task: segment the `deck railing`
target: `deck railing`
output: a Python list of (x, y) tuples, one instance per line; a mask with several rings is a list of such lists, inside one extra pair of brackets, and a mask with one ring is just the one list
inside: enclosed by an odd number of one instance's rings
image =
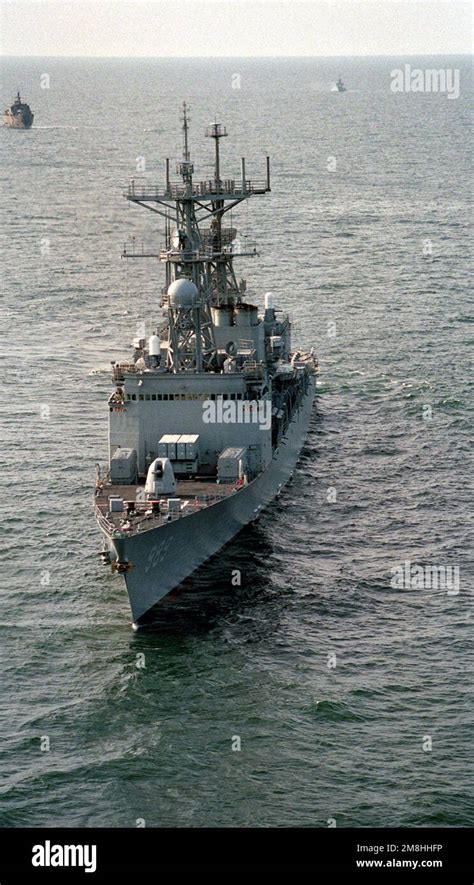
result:
[[(266, 179), (247, 179), (243, 180), (224, 179), (219, 181), (215, 180), (201, 181), (191, 186), (190, 192), (193, 197), (221, 195), (237, 196), (245, 194), (264, 193), (268, 188)], [(183, 198), (187, 193), (187, 186), (180, 182), (170, 182), (167, 188), (157, 185), (148, 184), (142, 180), (138, 182), (134, 178), (129, 183), (126, 195), (129, 200), (153, 201)]]

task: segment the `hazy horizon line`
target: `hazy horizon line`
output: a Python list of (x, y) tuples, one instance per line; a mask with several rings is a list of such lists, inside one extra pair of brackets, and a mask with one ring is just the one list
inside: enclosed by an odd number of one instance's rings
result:
[(12, 58), (21, 59), (40, 59), (44, 58), (61, 59), (92, 59), (115, 60), (131, 59), (142, 60), (153, 60), (157, 59), (164, 60), (186, 60), (247, 59), (326, 59), (349, 58), (393, 58), (426, 57), (439, 58), (456, 56), (473, 57), (474, 51), (456, 51), (439, 53), (421, 52), (367, 54), (317, 55), (308, 55), (304, 54), (296, 55), (200, 55), (193, 56), (187, 55), (146, 55), (142, 56), (136, 55), (75, 55), (67, 54), (53, 55), (49, 54), (35, 55), (31, 54), (23, 55), (4, 53), (0, 55), (0, 60)]

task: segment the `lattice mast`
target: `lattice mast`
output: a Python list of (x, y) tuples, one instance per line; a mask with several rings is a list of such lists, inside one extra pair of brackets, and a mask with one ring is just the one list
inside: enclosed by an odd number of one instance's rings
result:
[[(246, 251), (238, 250), (234, 244), (237, 231), (223, 225), (224, 214), (252, 196), (270, 191), (270, 160), (266, 157), (266, 178), (260, 181), (247, 179), (245, 157), (241, 161), (241, 180), (222, 179), (220, 165), (220, 139), (227, 136), (226, 128), (216, 122), (207, 127), (205, 135), (215, 141), (214, 179), (193, 183), (194, 166), (190, 159), (188, 107), (184, 101), (182, 110), (183, 156), (175, 167), (181, 181), (172, 181), (170, 177), (170, 161), (166, 158), (166, 175), (165, 188), (149, 186), (143, 181), (132, 180), (125, 195), (128, 200), (160, 215), (165, 218), (165, 244), (159, 253), (130, 251), (124, 250), (124, 257), (158, 257), (165, 265), (166, 285), (163, 302), (170, 310), (167, 295), (170, 285), (183, 277), (193, 282), (197, 288), (200, 317), (200, 341), (196, 347), (196, 368), (212, 368), (215, 352), (211, 344), (212, 336), (211, 306), (232, 304), (241, 300), (244, 288), (237, 283), (232, 260), (237, 257), (257, 255), (256, 248)], [(189, 346), (191, 338), (187, 335), (186, 369), (190, 369)], [(175, 361), (172, 366), (173, 371), (179, 370)], [(175, 357), (180, 349), (174, 346)]]

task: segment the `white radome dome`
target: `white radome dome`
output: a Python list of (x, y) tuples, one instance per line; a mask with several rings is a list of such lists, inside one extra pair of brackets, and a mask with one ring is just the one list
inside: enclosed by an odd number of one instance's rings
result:
[(150, 356), (159, 356), (160, 354), (161, 342), (159, 336), (154, 334), (149, 337), (149, 345), (148, 350)]
[(181, 278), (176, 280), (169, 286), (168, 291), (169, 305), (173, 308), (192, 308), (198, 299), (198, 290), (195, 284), (190, 280), (186, 278)]
[(266, 292), (264, 298), (265, 309), (270, 309), (274, 308), (274, 297), (272, 292)]

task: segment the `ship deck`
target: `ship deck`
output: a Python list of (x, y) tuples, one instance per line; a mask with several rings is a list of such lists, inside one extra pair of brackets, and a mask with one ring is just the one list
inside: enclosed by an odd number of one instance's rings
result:
[[(96, 491), (95, 502), (97, 519), (102, 529), (109, 535), (113, 532), (122, 532), (127, 535), (157, 527), (162, 524), (194, 513), (234, 494), (240, 487), (235, 483), (217, 483), (216, 479), (207, 478), (177, 480), (176, 489), (172, 494), (159, 496), (160, 506), (154, 512), (151, 501), (137, 500), (137, 489), (144, 492), (144, 481), (131, 485), (123, 485), (104, 482)], [(117, 497), (123, 499), (123, 511), (111, 512), (109, 508), (109, 497)], [(126, 502), (135, 502), (136, 511), (132, 514), (127, 513)], [(179, 504), (169, 505), (169, 499), (179, 500)]]

